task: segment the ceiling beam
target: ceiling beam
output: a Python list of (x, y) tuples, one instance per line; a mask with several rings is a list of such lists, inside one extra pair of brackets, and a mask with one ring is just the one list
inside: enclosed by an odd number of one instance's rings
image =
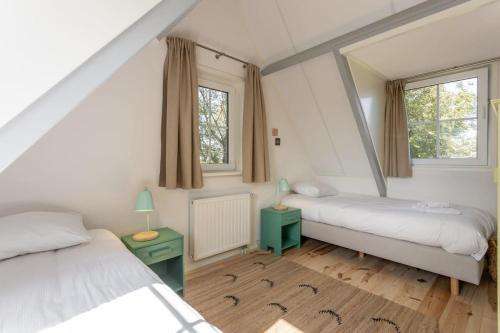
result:
[(331, 52), (338, 51), (342, 48), (380, 35), (402, 27), (452, 8), (458, 9), (461, 6), (467, 7), (472, 6), (478, 6), (492, 1), (490, 0), (429, 0), (365, 26), (353, 31), (332, 39), (283, 59), (266, 66), (260, 73), (265, 76), (284, 69)]

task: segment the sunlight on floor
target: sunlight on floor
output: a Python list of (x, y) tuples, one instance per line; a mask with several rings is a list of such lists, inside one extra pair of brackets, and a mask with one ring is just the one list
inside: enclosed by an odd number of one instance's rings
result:
[(303, 333), (303, 331), (297, 328), (285, 320), (284, 319), (280, 319), (274, 323), (267, 331), (266, 329), (266, 333)]

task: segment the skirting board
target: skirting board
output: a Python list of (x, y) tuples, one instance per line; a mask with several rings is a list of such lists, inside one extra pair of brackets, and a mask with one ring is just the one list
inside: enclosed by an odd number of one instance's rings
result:
[(422, 245), (394, 239), (326, 224), (303, 219), (302, 222), (302, 235), (364, 253), (428, 271), (474, 284), (479, 285), (484, 266), (484, 259), (477, 261), (470, 256), (454, 254), (447, 252), (441, 248)]

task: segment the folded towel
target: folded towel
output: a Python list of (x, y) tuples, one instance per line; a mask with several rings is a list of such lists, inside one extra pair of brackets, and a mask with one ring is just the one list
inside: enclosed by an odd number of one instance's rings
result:
[(451, 206), (450, 202), (432, 201), (422, 201), (416, 204), (417, 206), (425, 208), (425, 207), (430, 208), (450, 208)]
[(436, 208), (419, 206), (418, 204), (411, 207), (414, 209), (418, 211), (426, 213), (439, 214), (446, 214), (459, 215), (463, 213), (459, 210), (454, 208)]

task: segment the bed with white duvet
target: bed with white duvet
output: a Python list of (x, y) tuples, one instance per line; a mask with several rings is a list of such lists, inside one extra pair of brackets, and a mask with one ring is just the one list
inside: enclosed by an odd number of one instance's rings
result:
[(205, 321), (200, 314), (185, 302), (172, 290), (163, 283), (159, 277), (129, 252), (117, 237), (107, 230), (89, 230), (91, 241), (57, 250), (27, 254), (0, 261), (0, 332), (168, 332), (220, 332), (216, 328)]
[(314, 221), (376, 235), (415, 243), (428, 246), (439, 247), (450, 253), (471, 256), (476, 260), (481, 260), (488, 248), (488, 240), (495, 230), (495, 221), (488, 213), (475, 208), (453, 205), (442, 207), (438, 203), (426, 205), (416, 201), (374, 197), (365, 195), (341, 193), (333, 196), (314, 197), (297, 194), (291, 194), (282, 200), (282, 204), (302, 209), (302, 219)]

